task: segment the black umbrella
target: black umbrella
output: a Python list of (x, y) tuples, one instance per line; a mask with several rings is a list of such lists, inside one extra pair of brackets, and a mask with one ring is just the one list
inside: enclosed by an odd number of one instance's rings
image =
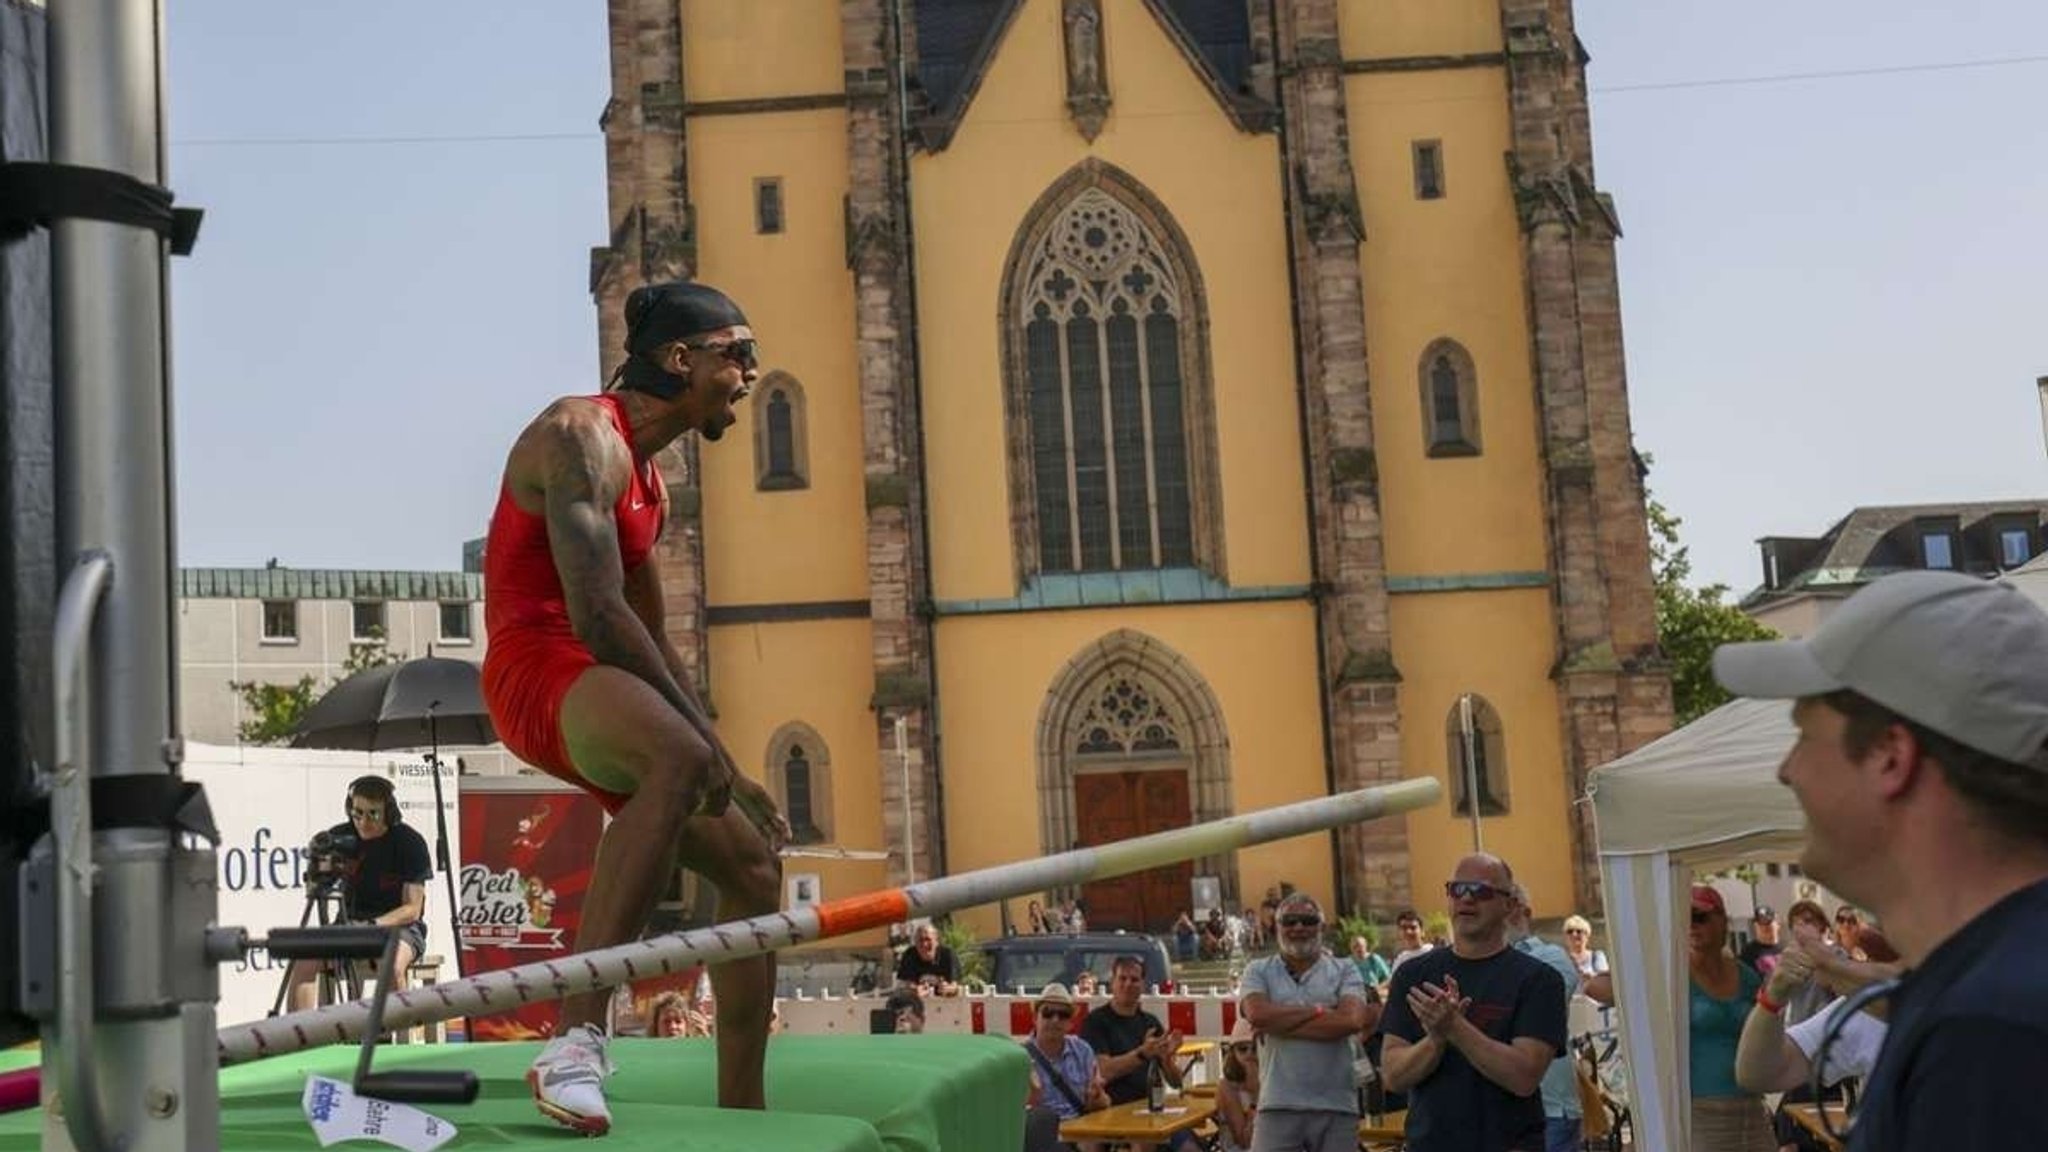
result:
[(336, 685), (312, 705), (298, 725), (291, 742), (293, 747), (377, 751), (437, 747), (441, 744), (478, 745), (496, 743), (496, 734), (481, 696), (479, 666), (459, 659), (430, 656), (372, 667), (356, 674)]
[(300, 722), (291, 742), (293, 747), (373, 751), (427, 748), (435, 799), (436, 840), (434, 861), (446, 884), (455, 949), (455, 965), (458, 978), (464, 975), (457, 892), (450, 860), (438, 752), (440, 744), (477, 745), (496, 743), (496, 734), (480, 692), (480, 670), (474, 662), (431, 656), (368, 668), (339, 683), (314, 704)]

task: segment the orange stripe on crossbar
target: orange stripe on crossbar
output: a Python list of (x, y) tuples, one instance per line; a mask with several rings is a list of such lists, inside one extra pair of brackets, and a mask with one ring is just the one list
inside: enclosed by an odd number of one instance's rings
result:
[(908, 920), (909, 904), (906, 892), (900, 888), (823, 902), (814, 909), (821, 927), (821, 936), (827, 938)]

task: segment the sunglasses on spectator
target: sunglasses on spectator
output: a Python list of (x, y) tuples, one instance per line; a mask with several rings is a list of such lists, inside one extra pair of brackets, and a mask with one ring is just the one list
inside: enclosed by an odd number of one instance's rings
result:
[(1841, 924), (1854, 924), (1858, 922), (1858, 918), (1852, 914), (1841, 914), (1836, 917), (1836, 923)]
[(1042, 1018), (1056, 1020), (1067, 1020), (1073, 1016), (1072, 1010), (1055, 1008), (1041, 1008), (1039, 1014)]
[(1497, 896), (1505, 894), (1505, 890), (1486, 882), (1465, 880), (1454, 880), (1446, 883), (1445, 890), (1448, 896), (1454, 899), (1470, 899), (1478, 901), (1489, 901)]
[(758, 341), (752, 337), (727, 341), (696, 343), (682, 342), (684, 347), (694, 350), (713, 352), (743, 369), (752, 369), (758, 367)]
[(364, 809), (350, 806), (349, 810), (350, 816), (354, 819), (370, 823), (382, 823), (384, 816), (382, 809)]
[(1320, 916), (1308, 914), (1290, 914), (1279, 916), (1278, 923), (1284, 927), (1315, 927), (1322, 923)]
[(1579, 936), (1588, 935), (1587, 929), (1580, 929), (1574, 928), (1565, 930), (1565, 934), (1570, 935)]
[(1710, 922), (1718, 913), (1696, 909), (1691, 912), (1691, 922), (1694, 924), (1705, 924)]
[(1240, 1055), (1244, 1055), (1252, 1053), (1256, 1045), (1252, 1042), (1237, 1042), (1230, 1045), (1231, 1051)]

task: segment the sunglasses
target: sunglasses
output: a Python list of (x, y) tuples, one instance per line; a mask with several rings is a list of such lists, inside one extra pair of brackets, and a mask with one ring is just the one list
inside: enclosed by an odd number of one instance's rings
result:
[(1445, 888), (1447, 895), (1453, 899), (1470, 899), (1478, 901), (1488, 901), (1505, 894), (1505, 890), (1486, 882), (1465, 880), (1454, 880), (1446, 883)]
[(1704, 911), (1695, 909), (1691, 913), (1691, 922), (1694, 924), (1705, 924), (1710, 922), (1719, 914), (1711, 911)]
[(1319, 916), (1302, 914), (1291, 914), (1278, 917), (1278, 923), (1284, 927), (1315, 927), (1321, 924), (1322, 920)]
[(364, 809), (350, 806), (349, 811), (350, 816), (354, 819), (369, 823), (381, 823), (385, 817), (381, 809)]
[(1230, 1045), (1230, 1050), (1240, 1055), (1244, 1055), (1252, 1053), (1256, 1045), (1252, 1042), (1237, 1042)]
[(1587, 930), (1583, 929), (1566, 929), (1564, 934), (1572, 936), (1583, 936), (1588, 934)]
[(751, 337), (725, 341), (698, 343), (682, 342), (684, 347), (694, 350), (713, 352), (743, 369), (750, 370), (758, 367), (758, 341)]
[(1852, 915), (1841, 915), (1836, 917), (1836, 923), (1841, 924), (1854, 924), (1858, 923), (1858, 919)]
[(1074, 1015), (1071, 1009), (1042, 1008), (1039, 1013), (1041, 1018), (1053, 1020), (1068, 1020)]

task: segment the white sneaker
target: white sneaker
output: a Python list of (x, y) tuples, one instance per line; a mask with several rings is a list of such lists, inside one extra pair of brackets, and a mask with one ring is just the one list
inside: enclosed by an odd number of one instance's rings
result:
[(549, 1041), (528, 1071), (527, 1078), (540, 1112), (552, 1119), (584, 1135), (606, 1135), (609, 1130), (611, 1117), (602, 1092), (602, 1080), (614, 1071), (607, 1055), (607, 1036), (600, 1028), (589, 1024), (577, 1026)]

